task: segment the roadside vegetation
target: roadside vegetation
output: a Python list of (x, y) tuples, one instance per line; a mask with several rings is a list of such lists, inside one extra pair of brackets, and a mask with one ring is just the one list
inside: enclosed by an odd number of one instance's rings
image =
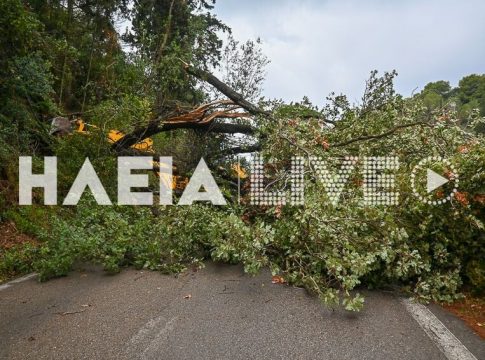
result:
[[(240, 42), (230, 36), (230, 28), (212, 15), (213, 1), (207, 0), (134, 2), (130, 8), (125, 0), (90, 1), (86, 0), (47, 1), (4, 0), (0, 2), (0, 180), (0, 280), (36, 270), (42, 281), (67, 274), (77, 262), (95, 262), (114, 274), (128, 265), (172, 274), (203, 265), (204, 259), (242, 264), (249, 274), (268, 266), (290, 284), (304, 287), (330, 306), (343, 306), (349, 310), (359, 310), (365, 302), (356, 289), (363, 287), (397, 286), (424, 301), (452, 301), (458, 298), (464, 285), (477, 296), (485, 292), (485, 75), (466, 75), (454, 89), (447, 81), (432, 82), (408, 99), (394, 92), (395, 72), (371, 73), (361, 101), (354, 105), (343, 95), (331, 94), (322, 105), (313, 104), (307, 99), (291, 104), (261, 96), (267, 58), (262, 54), (260, 40)], [(148, 135), (154, 139), (153, 156), (173, 156), (181, 177), (189, 177), (202, 156), (206, 160), (229, 203), (222, 208), (208, 205), (135, 207), (97, 206), (88, 192), (77, 207), (42, 206), (42, 191), (34, 191), (35, 206), (18, 207), (18, 156), (34, 156), (34, 170), (42, 172), (44, 156), (58, 156), (58, 198), (64, 198), (85, 159), (89, 157), (110, 197), (116, 199), (116, 155), (138, 155), (132, 146)], [(332, 205), (314, 169), (309, 166), (305, 178), (305, 206), (252, 206), (249, 201), (249, 180), (243, 181), (240, 203), (232, 171), (238, 155), (259, 151), (265, 159), (270, 191), (288, 191), (291, 156), (318, 157), (331, 163), (347, 156), (396, 156), (402, 161), (396, 173), (396, 187), (400, 193), (399, 206), (363, 206), (363, 175), (358, 169), (352, 174), (337, 205)], [(459, 188), (451, 202), (438, 206), (426, 205), (412, 193), (410, 174), (419, 161), (433, 155), (448, 158), (455, 166), (460, 178)], [(86, 136), (77, 133), (55, 138), (49, 131), (52, 117), (80, 119), (97, 127)], [(113, 128), (127, 135), (113, 145), (106, 140), (106, 133)], [(116, 28), (117, 21), (129, 18), (133, 25), (130, 30)], [(449, 183), (433, 196), (442, 200), (453, 188)], [(436, 171), (443, 171), (450, 180), (456, 175), (436, 164)], [(157, 179), (151, 175), (151, 185), (155, 191)], [(217, 74), (222, 83), (215, 82), (212, 74)], [(248, 170), (247, 157), (241, 161)]]

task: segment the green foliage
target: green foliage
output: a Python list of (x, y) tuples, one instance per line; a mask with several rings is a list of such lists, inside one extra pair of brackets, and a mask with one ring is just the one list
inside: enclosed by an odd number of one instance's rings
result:
[(180, 101), (188, 103), (196, 103), (202, 99), (202, 95), (195, 87), (195, 82), (185, 76), (181, 61), (190, 62), (202, 67), (217, 66), (220, 59), (222, 42), (219, 38), (218, 32), (229, 31), (229, 28), (208, 11), (213, 8), (214, 0), (191, 0), (182, 2), (169, 0), (157, 0), (155, 1), (135, 1), (131, 12), (132, 18), (132, 31), (126, 33), (122, 38), (136, 48), (139, 57), (144, 61), (148, 61), (149, 65), (146, 70), (148, 74), (147, 81), (149, 88), (155, 92), (157, 97), (156, 105), (159, 111), (166, 111), (166, 107), (175, 101)]
[[(464, 77), (459, 82), (458, 87), (452, 89), (448, 81), (440, 81), (428, 83), (424, 88), (425, 89), (416, 96), (422, 100), (424, 105), (431, 111), (442, 108), (451, 108), (452, 111), (456, 111), (459, 119), (463, 122), (468, 122), (473, 115), (474, 110), (478, 110), (481, 116), (485, 116), (485, 75), (472, 74)], [(485, 128), (481, 128), (482, 133)]]
[(38, 257), (38, 248), (30, 243), (21, 245), (5, 250), (0, 250), (0, 282), (1, 282), (19, 274), (25, 274), (34, 271), (33, 263)]
[(0, 3), (0, 28), (2, 28), (2, 37), (0, 41), (0, 51), (2, 55), (0, 59), (0, 177), (7, 176), (12, 159), (15, 159), (17, 154), (34, 149), (38, 151), (46, 147), (49, 141), (46, 129), (39, 119), (46, 114), (51, 114), (56, 111), (52, 98), (53, 92), (52, 87), (53, 77), (50, 71), (51, 65), (46, 59), (41, 49), (43, 45), (42, 33), (43, 29), (42, 23), (28, 10), (20, 0), (7, 0)]
[(5, 212), (4, 216), (6, 220), (13, 221), (20, 232), (28, 235), (35, 236), (42, 231), (47, 230), (46, 226), (49, 222), (49, 219), (56, 214), (56, 209), (52, 207), (34, 206), (29, 207), (13, 207)]
[[(219, 65), (224, 83), (239, 93), (247, 100), (253, 102), (257, 101), (262, 94), (262, 85), (265, 79), (265, 68), (270, 62), (262, 51), (261, 46), (262, 42), (259, 38), (254, 41), (249, 40), (242, 44), (230, 35), (224, 48), (222, 53), (222, 57)], [(216, 98), (220, 98), (221, 94), (215, 93), (211, 97)], [(209, 87), (206, 92), (214, 92), (214, 89)]]
[(0, 59), (0, 65), (2, 65), (0, 71), (5, 71), (4, 67), (8, 61), (17, 56), (26, 56), (41, 38), (39, 32), (42, 28), (41, 23), (37, 20), (33, 14), (26, 10), (24, 4), (19, 0), (5, 0), (0, 3), (0, 27), (2, 30), (2, 36), (0, 39), (0, 48), (2, 51), (2, 56)]
[(485, 262), (482, 256), (482, 259), (473, 260), (468, 263), (466, 270), (466, 275), (470, 284), (473, 293), (479, 295), (485, 293)]
[(48, 147), (51, 141), (46, 124), (38, 119), (48, 114), (55, 113), (56, 107), (52, 100), (52, 76), (49, 70), (51, 65), (43, 59), (39, 53), (36, 53), (13, 59), (8, 65), (9, 77), (0, 83), (0, 146), (0, 175), (2, 171), (6, 172), (12, 161), (16, 161), (17, 154), (42, 152)]
[[(343, 96), (331, 97), (328, 105), (320, 111), (306, 101), (291, 106), (276, 104), (275, 113), (279, 120), (264, 127), (266, 142), (263, 148), (267, 160), (273, 162), (272, 175), (273, 191), (285, 191), (287, 159), (297, 154), (306, 158), (316, 156), (326, 160), (348, 156), (398, 156), (402, 162), (396, 177), (396, 188), (401, 192), (400, 207), (365, 207), (360, 201), (362, 194), (362, 178), (353, 173), (338, 206), (330, 206), (325, 190), (312, 170), (305, 183), (305, 207), (298, 209), (266, 209), (266, 219), (276, 231), (270, 262), (286, 274), (290, 282), (305, 286), (319, 295), (328, 304), (342, 302), (343, 306), (359, 308), (360, 300), (353, 300), (350, 291), (360, 284), (375, 285), (401, 283), (422, 300), (451, 301), (456, 297), (463, 280), (472, 282), (475, 289), (483, 288), (481, 261), (484, 257), (483, 222), (483, 206), (485, 157), (483, 136), (474, 132), (474, 126), (461, 127), (456, 113), (442, 109), (432, 112), (419, 101), (400, 98), (392, 89), (393, 73), (378, 78), (374, 72), (368, 82), (363, 104), (353, 107)], [(423, 204), (413, 196), (409, 177), (412, 169), (421, 159), (438, 155), (450, 159), (457, 167), (461, 179), (460, 188), (464, 189), (450, 204), (434, 207)]]
[[(268, 175), (274, 178), (270, 190), (286, 191), (288, 159), (293, 155), (317, 156), (326, 160), (334, 171), (339, 167), (338, 161), (331, 160), (349, 155), (363, 156), (396, 155), (403, 161), (396, 175), (396, 186), (401, 192), (400, 207), (371, 207), (362, 205), (362, 176), (353, 173), (339, 205), (330, 204), (325, 187), (311, 171), (305, 179), (305, 206), (301, 207), (225, 208), (219, 209), (202, 205), (187, 207), (97, 207), (87, 195), (75, 209), (62, 208), (52, 214), (49, 221), (45, 221), (45, 213), (28, 210), (13, 211), (8, 217), (16, 221), (22, 230), (37, 236), (42, 244), (25, 265), (38, 271), (43, 279), (65, 275), (78, 262), (92, 262), (102, 264), (106, 270), (113, 273), (128, 265), (169, 273), (182, 271), (190, 266), (200, 266), (204, 259), (243, 264), (247, 273), (255, 273), (266, 265), (292, 284), (305, 287), (329, 306), (342, 306), (349, 311), (359, 311), (365, 301), (357, 291), (362, 286), (374, 287), (398, 284), (423, 301), (450, 301), (458, 297), (462, 284), (469, 284), (477, 293), (484, 290), (483, 208), (485, 153), (483, 136), (474, 128), (484, 120), (478, 115), (465, 127), (460, 125), (455, 112), (430, 111), (419, 99), (404, 99), (392, 90), (393, 72), (380, 77), (372, 73), (362, 105), (351, 105), (344, 96), (333, 96), (326, 107), (319, 109), (305, 99), (300, 103), (289, 105), (274, 103), (274, 122), (261, 122), (263, 153), (273, 164)], [(464, 189), (450, 204), (434, 207), (422, 203), (412, 195), (409, 178), (412, 168), (423, 158), (438, 155), (449, 158), (456, 166), (461, 178), (460, 187)], [(61, 139), (52, 147), (65, 163), (59, 175), (61, 184), (71, 184), (85, 157), (90, 157), (109, 191), (115, 190), (114, 159), (102, 135), (74, 136)], [(134, 96), (105, 102), (93, 109), (92, 118), (101, 127), (113, 126), (120, 119), (149, 111), (144, 99)], [(6, 269), (22, 269), (23, 252), (15, 251), (7, 255)]]
[(7, 81), (5, 85), (10, 91), (14, 93), (17, 98), (23, 99), (29, 103), (32, 111), (39, 113), (52, 113), (55, 109), (52, 99), (53, 89), (52, 90), (53, 77), (50, 71), (50, 64), (41, 58), (40, 54), (37, 53), (17, 58), (11, 63), (11, 76), (10, 81)]
[(58, 172), (57, 176), (59, 199), (60, 203), (68, 192), (87, 157), (95, 169), (101, 182), (106, 190), (111, 199), (116, 199), (117, 189), (117, 160), (110, 149), (110, 145), (106, 140), (102, 132), (97, 133), (95, 132), (88, 136), (79, 135), (60, 138), (53, 146), (58, 160)]
[(243, 237), (237, 230), (242, 230), (249, 236), (249, 230), (238, 217), (201, 206), (169, 208), (161, 208), (155, 216), (149, 208), (111, 207), (96, 206), (93, 200), (89, 198), (83, 201), (73, 211), (65, 210), (61, 216), (52, 216), (50, 228), (38, 231), (37, 235), (43, 242), (37, 259), (34, 263), (34, 268), (39, 272), (41, 280), (68, 274), (75, 262), (89, 262), (102, 264), (106, 270), (113, 273), (119, 271), (122, 266), (132, 265), (142, 268), (161, 271), (167, 273), (183, 271), (188, 266), (200, 266), (202, 260), (212, 253), (216, 260), (227, 260), (224, 248), (226, 242), (247, 243), (248, 237)]
[[(36, 270), (43, 280), (68, 273), (77, 262), (95, 262), (113, 274), (128, 265), (169, 273), (182, 271), (190, 266), (200, 266), (203, 259), (243, 264), (246, 271), (253, 274), (266, 265), (292, 284), (303, 286), (327, 304), (359, 311), (365, 299), (355, 291), (362, 286), (400, 285), (422, 300), (450, 301), (457, 296), (463, 283), (482, 293), (485, 288), (484, 204), (485, 200), (485, 150), (483, 132), (485, 125), (485, 75), (468, 75), (453, 89), (446, 80), (427, 84), (421, 93), (408, 100), (396, 94), (392, 85), (396, 73), (371, 74), (361, 104), (351, 104), (345, 96), (332, 94), (322, 109), (305, 98), (299, 103), (259, 102), (272, 111), (272, 119), (258, 118), (251, 122), (257, 129), (265, 158), (273, 163), (268, 175), (273, 179), (269, 190), (287, 191), (289, 161), (292, 155), (316, 156), (328, 161), (346, 156), (398, 156), (403, 162), (396, 176), (396, 186), (401, 191), (401, 206), (387, 208), (362, 206), (362, 175), (353, 174), (338, 206), (331, 205), (324, 186), (310, 170), (305, 180), (305, 207), (213, 207), (201, 205), (186, 207), (97, 207), (87, 193), (77, 208), (15, 207), (11, 198), (17, 187), (17, 158), (19, 154), (34, 155), (34, 170), (40, 172), (44, 155), (58, 155), (59, 201), (67, 192), (87, 156), (91, 161), (113, 202), (116, 198), (116, 158), (105, 136), (111, 128), (127, 132), (147, 125), (154, 117), (171, 115), (216, 97), (184, 72), (181, 60), (205, 69), (217, 67), (226, 82), (253, 102), (259, 97), (267, 59), (261, 51), (259, 41), (241, 43), (230, 37), (226, 48), (218, 35), (230, 29), (211, 13), (214, 1), (204, 0), (174, 1), (170, 0), (134, 1), (129, 11), (125, 0), (109, 0), (98, 2), (67, 0), (64, 6), (43, 1), (4, 0), (0, 2), (0, 53), (0, 220), (12, 220), (21, 232), (35, 236), (41, 244), (20, 246), (0, 251), (0, 277)], [(439, 155), (451, 159), (460, 174), (460, 192), (451, 203), (435, 208), (421, 203), (413, 196), (408, 177), (413, 167), (423, 158)], [(174, 156), (180, 171), (190, 172), (203, 154), (217, 154), (235, 141), (226, 135), (186, 131), (176, 134), (155, 135), (157, 153)], [(95, 126), (87, 137), (79, 134), (54, 139), (48, 135), (49, 119), (55, 115), (80, 111), (85, 121)], [(132, 48), (130, 52), (124, 50), (114, 26), (116, 16), (132, 19), (133, 29), (122, 37)], [(218, 167), (229, 168), (231, 162), (209, 157)]]
[(450, 82), (441, 80), (442, 81), (432, 82), (427, 84), (424, 88), (423, 93), (434, 93), (443, 97), (448, 97), (451, 90)]
[(98, 132), (104, 135), (111, 129), (116, 129), (128, 133), (132, 131), (137, 127), (146, 126), (151, 118), (151, 106), (152, 102), (149, 98), (127, 94), (116, 100), (106, 100), (93, 107), (86, 119), (90, 123), (98, 126)]

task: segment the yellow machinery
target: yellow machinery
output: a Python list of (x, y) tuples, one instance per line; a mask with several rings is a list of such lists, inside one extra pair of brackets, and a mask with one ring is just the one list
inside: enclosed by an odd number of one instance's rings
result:
[[(176, 166), (173, 166), (172, 171), (165, 165), (157, 161), (153, 161), (152, 163), (156, 176), (160, 178), (165, 185), (169, 186), (174, 190), (184, 190), (189, 180), (180, 176), (172, 175), (177, 172)], [(73, 131), (80, 134), (87, 135), (90, 133), (88, 128), (99, 130), (97, 126), (85, 123), (82, 119), (76, 119), (73, 123), (74, 127)], [(142, 152), (155, 154), (153, 147), (153, 141), (151, 138), (147, 138), (131, 146), (131, 148)], [(115, 143), (125, 136), (123, 132), (116, 130), (110, 130), (107, 136), (108, 141), (111, 143)]]
[(239, 163), (236, 163), (232, 165), (231, 168), (233, 171), (238, 177), (238, 178), (243, 180), (248, 178), (248, 175), (246, 171)]
[[(85, 135), (89, 135), (91, 130), (100, 131), (100, 128), (95, 125), (89, 124), (78, 118), (77, 120), (71, 121), (65, 117), (57, 117), (52, 119), (51, 130), (51, 135), (63, 136), (74, 133)], [(188, 178), (182, 177), (177, 175), (177, 167), (173, 166), (171, 170), (165, 165), (157, 161), (153, 161), (152, 163), (155, 175), (167, 186), (174, 190), (184, 190), (188, 183)], [(155, 155), (155, 152), (153, 148), (153, 140), (150, 138), (146, 138), (141, 141), (131, 146), (131, 148), (141, 152)], [(107, 140), (111, 143), (115, 143), (125, 136), (123, 132), (112, 129), (107, 133)], [(246, 179), (248, 176), (246, 171), (237, 163), (230, 166), (234, 177), (234, 175), (241, 179)]]
[[(88, 127), (93, 129), (98, 130), (100, 129), (95, 125), (85, 123), (82, 119), (76, 119), (74, 122), (74, 132), (85, 134), (89, 134)], [(150, 153), (154, 153), (153, 148), (153, 140), (150, 138), (146, 138), (140, 142), (135, 144), (130, 147), (132, 148), (141, 151)], [(115, 143), (121, 139), (126, 135), (122, 132), (117, 130), (110, 130), (107, 136), (110, 143)]]

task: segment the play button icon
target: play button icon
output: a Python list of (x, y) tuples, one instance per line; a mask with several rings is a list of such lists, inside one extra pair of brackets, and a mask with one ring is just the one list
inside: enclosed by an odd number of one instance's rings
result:
[(436, 189), (449, 182), (449, 179), (446, 178), (429, 169), (427, 169), (427, 193), (430, 193)]
[[(457, 170), (449, 160), (436, 156), (423, 159), (413, 168), (411, 175), (411, 185), (413, 190), (413, 194), (425, 204), (434, 205), (440, 205), (452, 200), (458, 191), (459, 181)], [(448, 188), (446, 193), (440, 192), (433, 193), (433, 191), (448, 183), (453, 183), (453, 188)], [(432, 168), (437, 169), (441, 163), (442, 173), (451, 173), (450, 178), (447, 178), (431, 169)], [(426, 174), (426, 179), (424, 179), (424, 174)], [(426, 189), (426, 195), (424, 192)]]

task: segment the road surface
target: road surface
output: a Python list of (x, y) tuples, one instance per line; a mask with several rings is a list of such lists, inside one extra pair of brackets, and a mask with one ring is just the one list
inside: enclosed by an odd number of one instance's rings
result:
[(399, 295), (383, 292), (365, 292), (366, 298), (365, 308), (359, 314), (327, 309), (301, 289), (271, 283), (271, 276), (267, 271), (254, 278), (244, 275), (240, 267), (208, 263), (205, 269), (172, 277), (153, 272), (129, 269), (113, 277), (95, 269), (73, 272), (67, 277), (39, 283), (33, 278), (0, 287), (0, 359), (268, 359), (466, 359), (485, 359), (485, 342), (480, 339), (459, 320), (437, 307), (431, 307), (430, 317), (443, 326), (444, 336), (421, 320)]

